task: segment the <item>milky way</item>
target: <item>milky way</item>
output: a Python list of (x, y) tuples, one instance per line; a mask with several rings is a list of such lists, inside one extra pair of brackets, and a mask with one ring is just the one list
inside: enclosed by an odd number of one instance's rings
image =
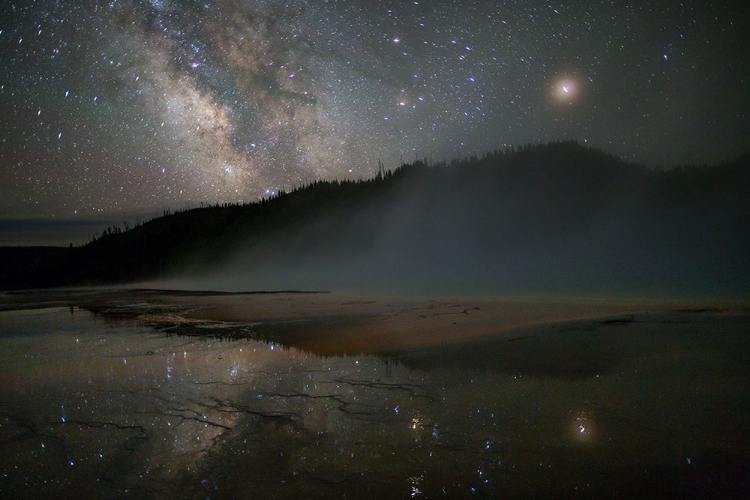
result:
[(419, 157), (441, 159), (493, 150), (507, 145), (572, 138), (633, 160), (656, 166), (725, 160), (744, 152), (750, 142), (748, 36), (744, 29), (749, 10), (738, 2), (638, 2), (318, 1), (14, 0), (3, 4), (0, 25), (0, 217), (68, 217), (196, 206), (200, 203), (249, 201), (317, 179), (369, 177), (381, 161), (390, 168)]

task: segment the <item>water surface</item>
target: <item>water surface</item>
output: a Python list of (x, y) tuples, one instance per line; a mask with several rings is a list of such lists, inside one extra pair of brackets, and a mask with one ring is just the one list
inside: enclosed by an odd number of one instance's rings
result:
[[(282, 342), (289, 329), (313, 327), (302, 320), (293, 326), (237, 322), (195, 321), (164, 329), (164, 316), (157, 328), (142, 315), (98, 315), (74, 306), (0, 313), (0, 497), (62, 497), (74, 492), (80, 497), (227, 498), (377, 497), (382, 498), (698, 496), (742, 496), (750, 491), (748, 315), (706, 311), (643, 314), (608, 320), (581, 320), (522, 329), (512, 335), (370, 355), (323, 355)], [(316, 335), (325, 335), (325, 321), (314, 324)], [(148, 304), (133, 301), (128, 308), (148, 310)]]

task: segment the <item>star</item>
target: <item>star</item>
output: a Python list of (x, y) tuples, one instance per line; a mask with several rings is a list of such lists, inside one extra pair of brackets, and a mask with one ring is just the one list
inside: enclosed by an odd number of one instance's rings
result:
[(564, 104), (571, 104), (576, 101), (579, 95), (579, 85), (575, 79), (571, 77), (566, 76), (557, 79), (553, 86), (553, 97), (556, 102)]

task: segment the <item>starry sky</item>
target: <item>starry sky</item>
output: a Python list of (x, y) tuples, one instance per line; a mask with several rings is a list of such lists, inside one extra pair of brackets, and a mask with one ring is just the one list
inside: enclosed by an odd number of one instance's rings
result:
[(746, 152), (750, 143), (750, 38), (746, 29), (750, 14), (744, 1), (511, 1), (442, 0), (430, 1), (313, 0), (4, 0), (0, 15), (0, 219), (69, 220), (101, 214), (113, 216), (218, 202), (249, 201), (317, 179), (369, 178), (381, 160), (389, 169), (416, 158), (448, 159), (520, 144), (572, 139), (654, 167), (727, 160)]

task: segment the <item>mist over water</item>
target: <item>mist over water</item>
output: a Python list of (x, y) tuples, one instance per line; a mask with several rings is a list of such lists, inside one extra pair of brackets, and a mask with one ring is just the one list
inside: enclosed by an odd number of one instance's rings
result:
[(22, 251), (0, 247), (0, 284), (9, 289), (78, 285), (149, 282), (155, 286), (236, 291), (307, 289), (386, 294), (577, 294), (709, 296), (750, 296), (750, 258), (750, 155), (725, 165), (679, 168), (666, 171), (651, 170), (573, 143), (552, 143), (445, 163), (415, 162), (362, 181), (320, 181), (255, 203), (215, 205), (165, 214), (133, 228), (110, 227), (94, 241), (82, 247)]
[(325, 199), (312, 203), (297, 192), (285, 196), (291, 208), (308, 201), (303, 210), (290, 215), (288, 221), (264, 232), (245, 234), (220, 258), (188, 268), (178, 280), (198, 288), (237, 290), (260, 289), (320, 289), (400, 293), (569, 293), (744, 294), (750, 281), (750, 264), (744, 255), (750, 246), (750, 184), (747, 170), (692, 170), (655, 172), (601, 155), (580, 155), (563, 149), (555, 155), (535, 155), (533, 151), (506, 164), (500, 159), (434, 167), (419, 164), (397, 171), (384, 187)]

